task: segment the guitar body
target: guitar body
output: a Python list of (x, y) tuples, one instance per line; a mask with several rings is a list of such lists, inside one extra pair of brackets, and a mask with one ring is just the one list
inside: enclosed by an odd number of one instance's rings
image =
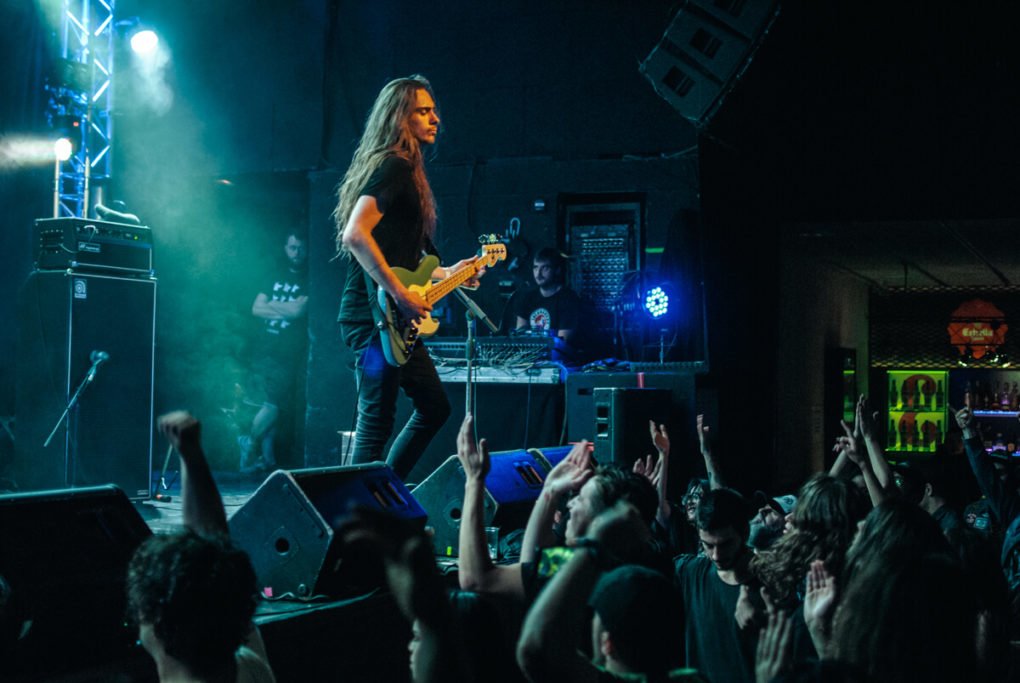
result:
[[(406, 363), (419, 338), (434, 335), (440, 324), (429, 315), (417, 322), (404, 319), (393, 301), (382, 288), (378, 288), (377, 293), (380, 308), (383, 312), (386, 324), (381, 327), (382, 346), (385, 358), (390, 365), (399, 367)], [(398, 267), (391, 269), (404, 286), (425, 298), (428, 291), (431, 287), (431, 275), (439, 265), (439, 259), (433, 255), (428, 255), (422, 259), (417, 268), (413, 271)]]
[[(440, 265), (437, 257), (433, 255), (425, 256), (414, 271), (398, 267), (392, 269), (398, 280), (409, 290), (419, 294), (428, 304), (434, 304), (478, 274), (481, 270), (506, 258), (506, 247), (494, 234), (486, 238), (480, 238), (482, 245), (477, 259), (452, 273), (443, 280), (433, 283), (432, 274)], [(382, 288), (377, 288), (377, 295), (381, 319), (376, 320), (381, 336), (384, 355), (389, 364), (396, 367), (404, 365), (421, 337), (432, 336), (438, 329), (440, 324), (429, 315), (417, 321), (405, 319), (396, 305)]]

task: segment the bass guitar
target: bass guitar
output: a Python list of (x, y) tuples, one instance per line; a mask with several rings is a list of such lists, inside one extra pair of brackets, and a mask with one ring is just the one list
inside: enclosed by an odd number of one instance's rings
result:
[[(490, 267), (507, 257), (507, 246), (497, 240), (496, 236), (488, 236), (482, 245), (477, 260), (451, 273), (445, 279), (433, 282), (432, 274), (439, 265), (439, 259), (433, 255), (425, 256), (414, 271), (398, 267), (392, 269), (398, 280), (411, 291), (416, 293), (433, 306), (444, 297), (466, 282), (475, 277), (483, 268)], [(376, 291), (382, 320), (376, 321), (381, 333), (384, 356), (390, 365), (399, 367), (405, 364), (420, 338), (434, 335), (440, 324), (429, 315), (417, 320), (408, 319), (402, 315), (392, 298), (381, 287)]]

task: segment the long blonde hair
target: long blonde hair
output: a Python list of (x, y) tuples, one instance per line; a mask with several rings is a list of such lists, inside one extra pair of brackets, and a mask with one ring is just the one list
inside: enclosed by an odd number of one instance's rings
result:
[(336, 225), (336, 245), (338, 254), (347, 254), (342, 242), (344, 231), (359, 195), (370, 177), (388, 156), (400, 156), (411, 163), (413, 180), (419, 196), (423, 226), (429, 238), (434, 234), (436, 222), (435, 200), (425, 174), (421, 145), (410, 129), (409, 119), (417, 104), (417, 92), (424, 88), (435, 100), (430, 83), (422, 76), (416, 74), (406, 78), (395, 79), (386, 84), (378, 95), (368, 116), (364, 133), (354, 154), (352, 162), (337, 190), (338, 202), (333, 214)]

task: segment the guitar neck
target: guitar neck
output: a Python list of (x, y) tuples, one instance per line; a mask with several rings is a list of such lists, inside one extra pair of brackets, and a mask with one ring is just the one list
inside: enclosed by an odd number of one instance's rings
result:
[(460, 285), (474, 277), (484, 265), (481, 261), (476, 261), (474, 264), (468, 265), (435, 284), (427, 291), (424, 298), (431, 304), (435, 303), (447, 295)]

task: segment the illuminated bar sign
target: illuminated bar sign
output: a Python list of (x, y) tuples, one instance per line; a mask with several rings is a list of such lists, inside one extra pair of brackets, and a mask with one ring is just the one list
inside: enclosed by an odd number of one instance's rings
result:
[(979, 299), (972, 299), (962, 304), (953, 311), (950, 323), (947, 328), (951, 342), (962, 356), (977, 360), (996, 350), (1004, 343), (1008, 326), (1005, 322), (1005, 314), (993, 304)]

